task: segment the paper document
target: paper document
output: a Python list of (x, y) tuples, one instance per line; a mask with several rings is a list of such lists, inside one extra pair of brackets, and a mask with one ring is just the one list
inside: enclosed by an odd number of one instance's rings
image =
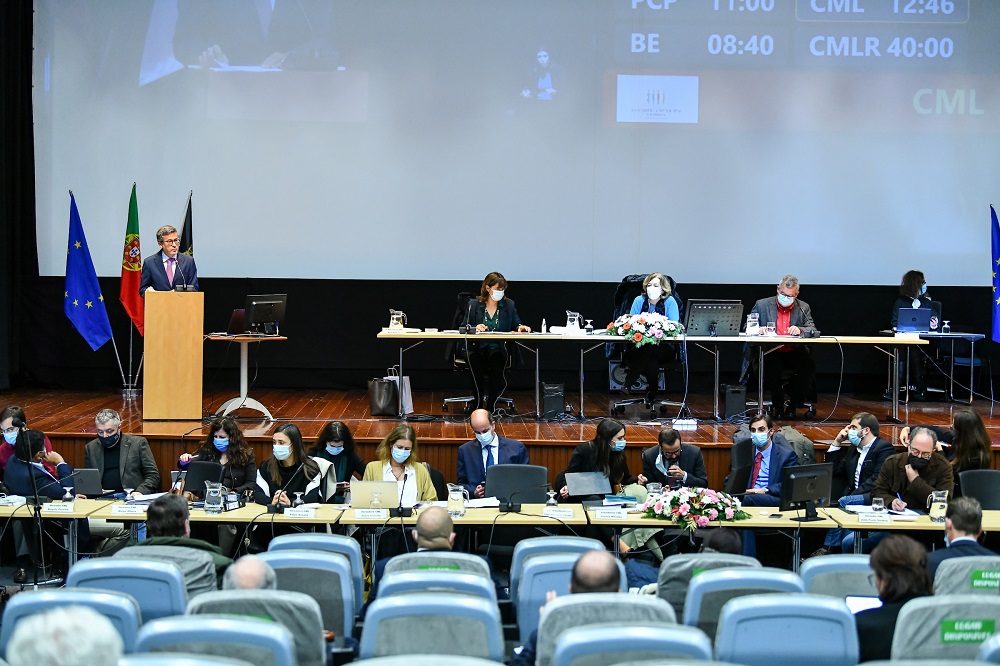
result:
[(845, 508), (846, 511), (857, 514), (870, 513), (887, 513), (893, 521), (915, 521), (921, 514), (910, 509), (906, 509), (901, 512), (895, 511), (890, 509), (879, 512), (874, 511), (870, 505), (850, 505)]
[(500, 505), (499, 499), (495, 497), (486, 497), (484, 498), (474, 498), (466, 501), (466, 506), (469, 508), (498, 508)]

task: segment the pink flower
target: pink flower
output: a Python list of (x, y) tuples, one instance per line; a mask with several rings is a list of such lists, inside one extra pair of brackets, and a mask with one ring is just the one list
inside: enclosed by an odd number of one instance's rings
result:
[(682, 503), (678, 508), (678, 513), (683, 516), (688, 514), (690, 511), (690, 506), (686, 503)]
[(656, 329), (654, 333), (654, 337), (658, 338), (656, 339), (660, 339), (663, 337), (663, 333), (660, 329)]
[(719, 512), (714, 508), (709, 510), (708, 515), (709, 520), (713, 521), (717, 519), (719, 514)]
[(695, 522), (698, 527), (706, 527), (710, 521), (708, 517), (704, 516), (699, 516), (695, 518)]
[(735, 512), (732, 508), (726, 508), (725, 511), (725, 516), (727, 520), (732, 520)]
[(654, 509), (657, 514), (662, 514), (663, 512), (663, 508), (664, 506), (662, 501), (657, 501), (654, 505)]

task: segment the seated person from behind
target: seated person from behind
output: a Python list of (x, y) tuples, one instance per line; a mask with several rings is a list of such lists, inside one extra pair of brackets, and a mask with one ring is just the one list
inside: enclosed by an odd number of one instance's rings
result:
[[(651, 344), (638, 347), (627, 345), (624, 350), (623, 363), (627, 368), (622, 392), (627, 395), (631, 386), (635, 384), (640, 374), (644, 375), (647, 382), (646, 399), (650, 404), (655, 399), (658, 386), (659, 364), (669, 361), (675, 353), (673, 346), (668, 344)], [(679, 307), (676, 300), (672, 295), (669, 281), (663, 274), (655, 272), (647, 275), (642, 284), (643, 292), (634, 299), (630, 311), (631, 316), (646, 313), (657, 313), (672, 321), (680, 321)]]
[[(513, 300), (505, 296), (507, 281), (500, 272), (491, 272), (484, 278), (479, 296), (470, 302), (466, 321), (477, 333), (496, 332), (530, 332), (531, 328), (522, 323)], [(496, 401), (507, 386), (504, 371), (508, 364), (509, 354), (503, 341), (484, 341), (468, 342), (468, 362), (472, 375), (477, 407), (484, 407), (490, 411), (494, 411)]]
[(910, 600), (932, 594), (932, 581), (926, 570), (927, 556), (925, 548), (910, 537), (900, 534), (894, 534), (884, 539), (871, 553), (870, 566), (874, 571), (874, 581), (882, 607), (860, 611), (855, 616), (860, 652), (860, 662), (890, 659), (897, 618), (902, 607)]
[(752, 418), (749, 425), (752, 441), (755, 451), (753, 467), (747, 491), (742, 503), (746, 506), (780, 506), (780, 500), (783, 470), (788, 467), (798, 466), (797, 456), (782, 434), (777, 432), (772, 433), (773, 422), (768, 414), (758, 414)]
[(683, 443), (679, 432), (669, 427), (663, 427), (658, 434), (658, 444), (645, 450), (642, 455), (642, 463), (643, 473), (649, 482), (661, 483), (664, 488), (673, 488), (681, 486), (694, 487), (707, 487), (708, 476), (701, 450), (698, 446)]
[(77, 605), (57, 607), (22, 618), (13, 630), (5, 655), (12, 666), (116, 666), (123, 654), (123, 640), (111, 620), (90, 607)]
[(234, 561), (228, 557), (224, 556), (219, 548), (205, 541), (190, 537), (191, 531), (190, 518), (187, 500), (179, 495), (163, 494), (148, 505), (146, 517), (148, 538), (138, 543), (134, 548), (143, 548), (151, 546), (169, 546), (196, 550), (207, 553), (211, 558), (215, 566), (217, 587), (221, 583), (224, 572)]
[(945, 519), (945, 548), (937, 548), (928, 555), (927, 566), (930, 577), (934, 579), (938, 566), (945, 560), (954, 558), (976, 556), (985, 556), (996, 557), (996, 553), (979, 544), (978, 539), (982, 534), (982, 507), (976, 499), (969, 497), (960, 497), (951, 501), (948, 506)]
[(487, 468), (495, 464), (529, 464), (529, 456), (524, 444), (516, 440), (502, 437), (497, 434), (492, 414), (487, 409), (479, 409), (471, 412), (470, 423), (476, 438), (461, 445), (458, 450), (457, 473), (457, 481), (467, 489), (471, 497), (482, 499), (485, 495), (485, 484)]
[(266, 562), (254, 555), (244, 555), (227, 568), (223, 577), (221, 589), (226, 590), (248, 589), (253, 590), (277, 590), (277, 578), (274, 569)]
[[(879, 422), (871, 413), (862, 412), (853, 416), (849, 425), (842, 430), (827, 451), (825, 461), (834, 464), (833, 477), (842, 479), (845, 485), (844, 493), (839, 499), (840, 508), (856, 504), (870, 504), (872, 489), (886, 459), (895, 453), (895, 449), (889, 441), (879, 437)], [(843, 528), (832, 528), (828, 532), (823, 546), (809, 556), (825, 555), (841, 549), (844, 538), (852, 532)]]
[[(599, 593), (620, 593), (620, 572), (615, 558), (606, 550), (590, 550), (580, 555), (573, 567), (568, 592), (572, 594)], [(536, 662), (538, 634), (538, 628), (531, 633), (528, 641), (510, 662), (511, 666), (533, 666)], [(547, 602), (555, 598), (559, 591), (554, 590), (547, 593)], [(544, 606), (538, 610), (544, 615), (545, 610)]]
[[(775, 413), (780, 417), (795, 418), (795, 410), (803, 407), (813, 389), (815, 376), (815, 364), (807, 347), (799, 344), (785, 344), (777, 347), (764, 358), (764, 383), (770, 394)], [(801, 336), (816, 330), (809, 305), (798, 298), (800, 284), (796, 276), (786, 275), (777, 286), (777, 296), (758, 300), (750, 312), (758, 315), (761, 328), (774, 321), (777, 335), (788, 336)], [(788, 381), (789, 403), (785, 409), (784, 376), (787, 371), (793, 374)]]

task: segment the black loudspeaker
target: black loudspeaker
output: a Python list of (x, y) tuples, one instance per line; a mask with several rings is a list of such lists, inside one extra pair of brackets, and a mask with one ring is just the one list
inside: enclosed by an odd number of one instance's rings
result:
[(746, 387), (743, 385), (722, 385), (724, 409), (724, 418), (727, 420), (735, 416), (744, 415), (747, 409), (746, 400)]
[(550, 384), (542, 383), (542, 410), (541, 419), (551, 419), (565, 413), (565, 392), (563, 384)]
[[(614, 360), (609, 361), (609, 390), (616, 391), (621, 390), (625, 381), (626, 369), (621, 365), (620, 361)], [(645, 375), (640, 374), (638, 379), (630, 389), (638, 392), (645, 391), (647, 387)], [(658, 387), (661, 392), (666, 390), (665, 382), (666, 380), (664, 371), (660, 368), (658, 380)]]

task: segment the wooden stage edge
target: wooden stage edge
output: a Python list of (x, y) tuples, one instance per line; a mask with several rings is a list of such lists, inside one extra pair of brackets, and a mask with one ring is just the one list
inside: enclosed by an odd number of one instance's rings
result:
[[(70, 464), (80, 468), (84, 463), (84, 444), (94, 438), (94, 415), (103, 408), (113, 408), (122, 415), (124, 432), (145, 436), (149, 441), (163, 478), (168, 479), (180, 453), (194, 451), (207, 434), (207, 418), (232, 395), (219, 392), (207, 394), (202, 402), (206, 421), (155, 421), (142, 419), (142, 398), (127, 403), (118, 393), (92, 391), (0, 390), (0, 405), (18, 404), (25, 410), (29, 426), (44, 431)], [(259, 413), (241, 409), (236, 415), (259, 461), (270, 455), (270, 438), (276, 425), (289, 422), (297, 423), (309, 447), (327, 422), (342, 419), (351, 429), (364, 460), (374, 459), (376, 445), (400, 420), (394, 417), (371, 417), (365, 391), (257, 390), (250, 392), (274, 414), (276, 422), (264, 421)], [(619, 396), (597, 392), (584, 395), (585, 422), (571, 418), (543, 421), (536, 419), (533, 392), (514, 392), (516, 415), (502, 417), (496, 422), (499, 434), (525, 442), (532, 462), (548, 467), (551, 481), (567, 463), (576, 444), (592, 438), (598, 421), (610, 415), (610, 404)], [(455, 394), (436, 391), (415, 391), (414, 411), (430, 420), (408, 417), (407, 422), (417, 430), (419, 458), (440, 470), (448, 481), (456, 480), (456, 447), (474, 438), (467, 415), (459, 411), (442, 412), (441, 400)], [(824, 448), (822, 441), (833, 439), (854, 413), (870, 411), (882, 422), (881, 436), (896, 441), (901, 426), (887, 423), (889, 403), (876, 396), (823, 394), (817, 404), (818, 415), (815, 420), (778, 421), (778, 425), (791, 425)], [(701, 446), (708, 466), (710, 485), (720, 488), (729, 465), (729, 449), (737, 424), (712, 421), (712, 395), (690, 395), (687, 402), (698, 424), (681, 430), (683, 441)], [(626, 425), (627, 457), (631, 472), (641, 472), (640, 452), (655, 443), (660, 427), (675, 415), (676, 407), (654, 423), (646, 423), (650, 412), (630, 410), (618, 419)], [(901, 404), (899, 414), (904, 423), (949, 425), (954, 412), (968, 405), (943, 401)], [(1000, 418), (989, 401), (978, 400), (971, 406), (982, 416), (994, 442), (1000, 441)], [(1000, 469), (1000, 447), (994, 447), (994, 468)], [(577, 407), (579, 398), (570, 393), (566, 399)], [(667, 399), (678, 400), (680, 396), (668, 395)]]

